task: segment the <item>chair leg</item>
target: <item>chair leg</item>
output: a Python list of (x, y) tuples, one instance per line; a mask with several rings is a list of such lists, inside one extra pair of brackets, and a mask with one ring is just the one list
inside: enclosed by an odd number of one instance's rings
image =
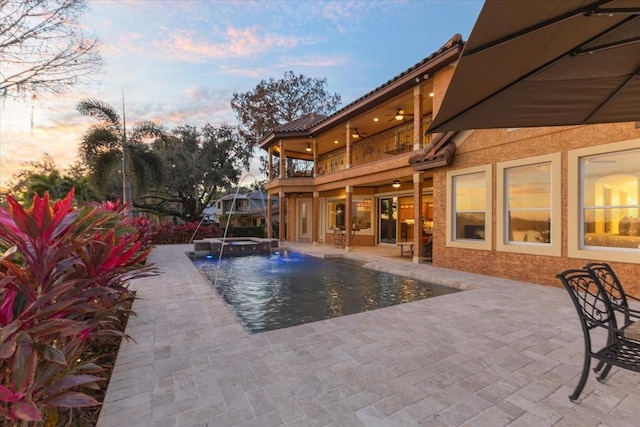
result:
[(586, 383), (589, 374), (591, 358), (588, 353), (585, 352), (585, 357), (583, 369), (581, 377), (573, 393), (569, 397), (572, 402), (576, 402)]
[(609, 373), (612, 367), (612, 365), (610, 364), (606, 364), (603, 370), (602, 370), (597, 378), (597, 381), (601, 382), (601, 383), (605, 381), (607, 376)]
[[(597, 373), (602, 370), (603, 367), (605, 363), (604, 362), (600, 360), (594, 369), (593, 368), (594, 373)], [(608, 337), (607, 345), (611, 344), (615, 339), (615, 333), (611, 331), (610, 330)], [(600, 377), (598, 377), (598, 381), (600, 381)]]
[(594, 373), (598, 373), (602, 368), (604, 366), (604, 362), (603, 361), (599, 361), (596, 366), (596, 367), (593, 368)]

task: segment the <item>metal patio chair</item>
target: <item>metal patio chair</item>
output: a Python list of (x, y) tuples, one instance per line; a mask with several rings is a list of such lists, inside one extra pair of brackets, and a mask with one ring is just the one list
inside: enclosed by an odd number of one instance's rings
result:
[[(629, 307), (629, 300), (640, 301), (639, 299), (625, 293), (622, 284), (609, 264), (600, 262), (586, 264), (584, 268), (592, 271), (604, 289), (610, 301), (615, 312), (621, 313), (624, 318), (621, 329), (625, 329), (636, 321), (640, 319), (640, 311), (633, 309)], [(605, 364), (601, 362), (594, 368), (594, 372), (599, 372)]]
[(334, 229), (333, 232), (333, 243), (335, 248), (344, 248), (345, 244), (345, 234), (343, 230), (339, 229)]
[[(618, 328), (614, 309), (606, 291), (593, 271), (586, 269), (566, 270), (557, 275), (570, 296), (576, 308), (583, 332), (585, 349), (583, 369), (581, 377), (574, 391), (569, 397), (572, 402), (576, 402), (586, 383), (590, 369), (591, 359), (596, 358), (604, 367), (596, 378), (600, 382), (604, 382), (612, 366), (617, 366), (624, 369), (640, 372), (640, 341), (625, 338), (624, 331)], [(592, 334), (594, 330), (605, 330), (607, 335), (606, 344), (598, 350), (593, 350)]]
[(613, 309), (623, 314), (624, 318), (624, 327), (637, 320), (640, 320), (640, 310), (636, 310), (629, 307), (629, 300), (633, 301), (640, 302), (640, 299), (625, 293), (622, 284), (610, 265), (606, 263), (589, 263), (584, 268), (593, 272), (607, 293), (613, 307)]

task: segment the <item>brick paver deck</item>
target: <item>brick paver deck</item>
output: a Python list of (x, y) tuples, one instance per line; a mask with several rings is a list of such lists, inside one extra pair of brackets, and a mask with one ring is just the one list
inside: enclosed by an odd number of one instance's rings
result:
[[(607, 383), (601, 384), (591, 375), (577, 405), (567, 399), (577, 382), (582, 365), (584, 344), (576, 312), (565, 290), (448, 270), (358, 251), (346, 255), (368, 260), (373, 268), (460, 287), (466, 291), (377, 310), (259, 334), (249, 334), (185, 255), (189, 246), (159, 246), (149, 259), (163, 270), (162, 276), (137, 280), (132, 285), (139, 297), (134, 306), (137, 316), (130, 319), (126, 332), (135, 339), (122, 345), (99, 420), (98, 427), (123, 426), (418, 426), (640, 426), (640, 374), (613, 368)], [(298, 246), (297, 250), (319, 253), (344, 253), (328, 247)]]

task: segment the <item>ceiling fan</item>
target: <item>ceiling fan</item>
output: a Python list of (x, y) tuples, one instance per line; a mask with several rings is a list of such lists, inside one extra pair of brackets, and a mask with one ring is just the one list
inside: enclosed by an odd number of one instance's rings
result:
[(410, 114), (406, 113), (404, 109), (400, 108), (398, 108), (393, 118), (388, 121), (391, 122), (395, 120), (398, 121), (402, 121), (406, 118), (409, 117), (413, 117), (413, 114)]
[(352, 139), (357, 139), (366, 135), (367, 135), (367, 133), (361, 132), (358, 131), (357, 128), (354, 128), (351, 134)]

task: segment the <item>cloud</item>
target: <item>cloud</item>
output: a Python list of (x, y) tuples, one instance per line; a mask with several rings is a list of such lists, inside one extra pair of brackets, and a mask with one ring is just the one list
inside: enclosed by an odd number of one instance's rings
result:
[[(220, 41), (212, 41), (212, 35), (205, 36), (198, 34), (194, 31), (185, 29), (175, 30), (164, 39), (148, 43), (154, 50), (154, 54), (166, 60), (193, 63), (201, 63), (215, 60), (235, 58), (245, 58), (263, 54), (275, 50), (296, 48), (301, 42), (297, 37), (262, 32), (261, 28), (257, 26), (242, 28), (229, 26), (222, 32)], [(147, 48), (139, 46), (135, 46), (136, 40), (127, 39), (127, 43), (134, 43), (133, 49), (142, 53)]]
[(231, 76), (248, 77), (252, 79), (259, 80), (265, 78), (269, 73), (274, 71), (271, 69), (267, 70), (266, 68), (262, 67), (247, 67), (243, 68), (237, 67), (222, 67), (219, 71), (220, 74), (230, 75)]
[(279, 66), (283, 68), (290, 69), (293, 67), (300, 67), (327, 68), (343, 66), (349, 63), (352, 59), (347, 55), (343, 54), (333, 55), (329, 54), (323, 55), (307, 55), (300, 57), (287, 57), (281, 58)]

